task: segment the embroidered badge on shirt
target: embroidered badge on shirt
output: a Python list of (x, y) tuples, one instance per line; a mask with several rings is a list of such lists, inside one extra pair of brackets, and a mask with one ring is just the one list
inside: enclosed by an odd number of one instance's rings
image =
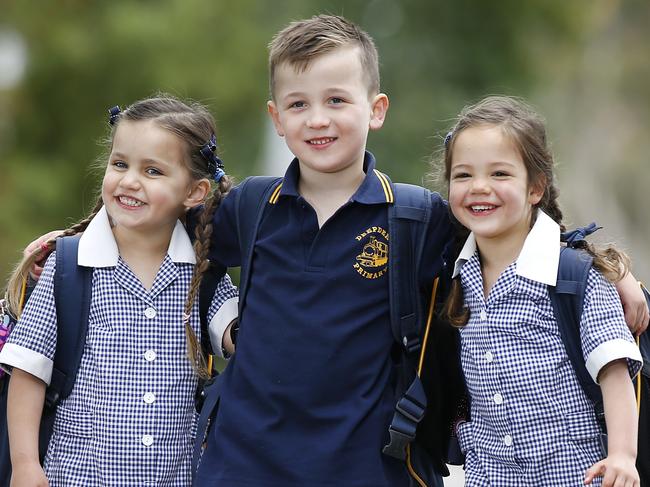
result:
[(370, 227), (355, 237), (357, 241), (362, 243), (361, 253), (356, 256), (356, 261), (353, 266), (358, 274), (367, 279), (376, 279), (385, 275), (387, 271), (388, 255), (388, 245), (389, 235), (387, 231), (380, 227)]

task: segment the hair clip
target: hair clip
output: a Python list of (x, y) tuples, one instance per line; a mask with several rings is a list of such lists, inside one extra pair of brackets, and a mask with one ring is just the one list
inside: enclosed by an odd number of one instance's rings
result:
[(444, 144), (445, 148), (448, 148), (449, 143), (453, 135), (453, 131), (449, 131), (446, 135), (444, 139)]
[(113, 107), (108, 110), (109, 114), (109, 123), (112, 127), (115, 124), (121, 112), (119, 105)]
[(581, 248), (584, 244), (585, 238), (589, 235), (604, 227), (598, 226), (594, 221), (590, 225), (582, 227), (577, 228), (571, 231), (566, 231), (561, 234), (561, 241), (566, 243), (568, 247), (577, 248)]
[(217, 146), (216, 136), (212, 134), (209, 141), (204, 144), (204, 145), (199, 151), (207, 163), (208, 171), (213, 177), (213, 178), (217, 183), (225, 176), (224, 165), (222, 161), (215, 153)]

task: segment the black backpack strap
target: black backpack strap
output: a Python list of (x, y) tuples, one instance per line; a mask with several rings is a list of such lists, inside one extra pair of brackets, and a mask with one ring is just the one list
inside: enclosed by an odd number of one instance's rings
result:
[(244, 308), (252, 266), (255, 242), (259, 227), (268, 204), (276, 204), (281, 185), (282, 177), (262, 176), (253, 176), (247, 178), (242, 182), (236, 195), (236, 221), (241, 257), (241, 266), (239, 290), (239, 313), (240, 317)]
[(563, 246), (561, 250), (556, 286), (548, 286), (548, 290), (561, 337), (570, 361), (580, 384), (585, 393), (594, 405), (595, 412), (603, 433), (601, 441), (606, 446), (604, 408), (601, 390), (598, 384), (594, 382), (586, 367), (582, 350), (580, 331), (580, 325), (589, 270), (593, 265), (593, 257), (585, 251)]
[(421, 187), (405, 184), (392, 184), (394, 202), (388, 208), (388, 223), (390, 240), (389, 251), (389, 293), (391, 328), (402, 354), (402, 376), (399, 380), (405, 391), (397, 403), (395, 412), (389, 428), (390, 442), (383, 449), (383, 453), (402, 460), (406, 460), (407, 446), (415, 437), (418, 425), (423, 418), (427, 405), (427, 400), (423, 385), (417, 374), (417, 364), (422, 343), (422, 334), (426, 303), (422, 302), (419, 281), (419, 266), (424, 248), (426, 236), (426, 230), (431, 214), (431, 192)]
[(54, 293), (57, 317), (57, 344), (53, 362), (53, 370), (50, 384), (46, 391), (46, 406), (51, 407), (56, 405), (60, 399), (65, 399), (71, 392), (75, 382), (85, 345), (88, 324), (92, 286), (92, 268), (77, 266), (77, 258), (80, 235), (58, 238), (56, 242), (56, 267), (54, 279)]

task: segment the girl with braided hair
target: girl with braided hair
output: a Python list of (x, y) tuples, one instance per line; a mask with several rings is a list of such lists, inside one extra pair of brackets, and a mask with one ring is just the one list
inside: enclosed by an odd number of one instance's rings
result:
[(470, 421), (460, 423), (456, 430), (462, 451), (466, 454), (466, 486), (565, 485), (640, 485), (635, 465), (637, 438), (637, 421), (634, 392), (630, 376), (637, 375), (643, 361), (625, 322), (619, 296), (610, 281), (619, 281), (628, 271), (628, 258), (613, 247), (602, 250), (588, 249), (594, 257), (594, 266), (590, 268), (580, 328), (583, 355), (590, 375), (601, 387), (608, 433), (608, 456), (602, 459), (599, 441), (600, 430), (593, 407), (581, 387), (565, 351), (547, 288), (556, 285), (562, 224), (553, 173), (553, 159), (547, 144), (545, 127), (541, 117), (522, 101), (507, 97), (489, 97), (463, 110), (445, 141), (444, 170), (449, 190), (449, 207), (467, 239), (455, 263), (453, 285), (447, 305), (449, 320), (460, 328), (462, 366), (471, 402)]
[[(41, 277), (0, 355), (0, 363), (12, 370), (8, 401), (8, 423), (14, 486), (57, 485), (189, 485), (191, 481), (191, 459), (196, 419), (194, 399), (198, 378), (206, 373), (201, 347), (197, 292), (202, 276), (209, 264), (206, 257), (210, 243), (212, 216), (231, 184), (217, 155), (214, 120), (205, 107), (162, 95), (136, 102), (121, 112), (118, 106), (110, 110), (111, 133), (110, 150), (99, 199), (91, 215), (62, 233), (67, 236), (83, 232), (79, 244), (78, 265), (93, 268), (92, 288), (87, 337), (74, 389), (57, 407), (54, 430), (42, 468), (38, 456), (38, 430), (46, 386), (52, 375), (52, 360), (56, 346), (56, 314), (53, 296), (54, 254), (47, 259)], [(219, 282), (208, 313), (209, 326), (223, 329), (236, 315), (236, 290), (227, 275)], [(11, 278), (7, 298), (16, 310), (21, 284), (35, 261), (40, 258), (40, 250), (22, 261)], [(193, 246), (182, 222), (187, 211), (204, 204), (196, 225), (196, 238)], [(51, 250), (56, 242), (51, 239), (44, 250)]]

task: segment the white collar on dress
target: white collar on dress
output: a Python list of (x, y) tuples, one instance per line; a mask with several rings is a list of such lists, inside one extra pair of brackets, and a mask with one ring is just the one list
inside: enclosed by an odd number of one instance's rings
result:
[[(78, 265), (89, 267), (113, 267), (117, 265), (119, 254), (106, 209), (102, 207), (89, 224), (80, 239), (78, 253)], [(196, 263), (195, 254), (189, 237), (182, 223), (178, 220), (173, 231), (167, 253), (173, 262)]]
[[(558, 224), (542, 211), (538, 210), (536, 220), (525, 241), (521, 251), (516, 261), (516, 274), (523, 277), (552, 286), (556, 285), (560, 251), (560, 228)], [(473, 256), (477, 249), (475, 236), (471, 232), (454, 264), (453, 278), (457, 276), (462, 266)]]

